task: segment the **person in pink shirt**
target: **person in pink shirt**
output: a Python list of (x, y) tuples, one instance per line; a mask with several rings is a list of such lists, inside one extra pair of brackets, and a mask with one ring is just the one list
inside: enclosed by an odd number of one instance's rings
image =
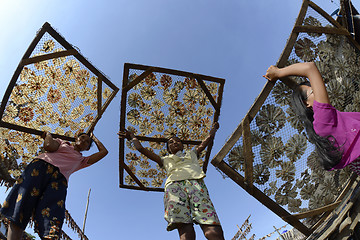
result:
[[(105, 157), (108, 152), (104, 146), (92, 133), (89, 135), (82, 133), (77, 136), (73, 144), (59, 139), (54, 139), (50, 133), (44, 132), (43, 136), (44, 140), (43, 145), (45, 152), (36, 157), (25, 169), (21, 176), (14, 185), (1, 208), (0, 213), (9, 220), (8, 233), (7, 239), (15, 240), (22, 239), (23, 232), (32, 215), (35, 223), (35, 230), (42, 239), (60, 239), (62, 226), (65, 215), (65, 202), (69, 177), (73, 173), (83, 168), (90, 166)], [(99, 151), (85, 158), (81, 153), (82, 151), (89, 150), (93, 141), (94, 141)]]
[(304, 63), (296, 63), (280, 69), (274, 66), (269, 67), (264, 77), (270, 81), (275, 81), (280, 78), (288, 76), (300, 76), (308, 78), (309, 81), (303, 82), (294, 88), (291, 100), (291, 106), (296, 114), (298, 115), (306, 130), (310, 142), (314, 144), (321, 164), (326, 170), (341, 169), (347, 166), (360, 176), (360, 163), (359, 159), (360, 153), (360, 143), (359, 139), (360, 121), (360, 112), (340, 112), (331, 105), (324, 81), (314, 62), (306, 62)]

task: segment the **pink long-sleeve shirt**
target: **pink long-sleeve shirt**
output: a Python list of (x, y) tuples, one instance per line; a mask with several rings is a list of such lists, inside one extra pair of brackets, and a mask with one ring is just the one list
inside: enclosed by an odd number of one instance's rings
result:
[(319, 136), (326, 137), (332, 135), (336, 140), (339, 147), (340, 145), (343, 152), (343, 156), (341, 160), (333, 169), (341, 169), (345, 167), (351, 163), (355, 160), (360, 156), (360, 142), (359, 138), (360, 122), (360, 112), (341, 112), (335, 109), (332, 105), (324, 103), (320, 103), (315, 100), (313, 106), (314, 117), (313, 126), (315, 131)]
[(88, 161), (89, 157), (84, 157), (80, 152), (76, 151), (72, 145), (68, 142), (60, 139), (54, 139), (60, 144), (58, 149), (54, 152), (47, 152), (43, 153), (36, 157), (37, 158), (45, 161), (59, 168), (60, 171), (69, 182), (69, 176), (76, 171), (89, 166)]

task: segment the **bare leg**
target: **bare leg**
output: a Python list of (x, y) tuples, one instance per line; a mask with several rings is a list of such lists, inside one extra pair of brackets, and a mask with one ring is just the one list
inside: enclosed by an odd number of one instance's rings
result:
[(195, 231), (193, 227), (193, 224), (179, 224), (177, 228), (178, 228), (179, 236), (180, 236), (180, 240), (195, 240), (196, 234), (195, 236)]
[(223, 233), (223, 231), (221, 225), (208, 225), (202, 224), (200, 225), (206, 238), (209, 240), (225, 240)]
[(8, 228), (7, 240), (18, 240), (22, 239), (23, 233), (23, 229), (22, 229), (12, 222), (10, 222)]

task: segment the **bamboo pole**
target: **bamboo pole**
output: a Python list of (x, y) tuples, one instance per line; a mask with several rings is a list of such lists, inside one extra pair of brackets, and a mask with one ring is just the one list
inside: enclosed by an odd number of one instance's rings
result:
[(279, 235), (282, 240), (285, 240), (284, 237), (283, 237), (275, 226), (273, 226), (275, 230)]
[(84, 219), (83, 225), (83, 229), (82, 230), (85, 235), (85, 227), (87, 216), (89, 201), (90, 196), (91, 188), (89, 188), (88, 194), (86, 207)]

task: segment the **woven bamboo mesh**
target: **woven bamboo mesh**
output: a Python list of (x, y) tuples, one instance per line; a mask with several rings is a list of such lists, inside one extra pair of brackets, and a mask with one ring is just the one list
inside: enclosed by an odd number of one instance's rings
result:
[[(208, 97), (196, 78), (200, 78), (192, 74), (166, 69), (155, 69), (147, 73), (145, 68), (139, 69), (137, 64), (128, 68), (125, 63), (125, 69), (128, 69), (128, 74), (124, 77), (123, 90), (122, 117), (122, 122), (119, 129), (127, 129), (133, 131), (136, 136), (141, 140), (143, 146), (154, 152), (160, 156), (164, 156), (168, 154), (165, 145), (166, 139), (175, 135), (183, 140), (185, 149), (190, 149), (199, 144), (208, 134), (214, 121), (216, 121), (219, 115), (219, 109), (223, 82), (220, 78), (217, 82), (202, 78), (198, 80), (203, 82), (208, 92), (215, 102), (215, 107), (210, 101)], [(165, 170), (138, 152), (130, 141), (121, 139), (120, 144), (120, 187), (147, 190), (162, 191), (164, 182), (166, 175)], [(206, 151), (203, 151), (199, 160), (200, 165), (206, 164), (212, 147), (208, 147)], [(132, 88), (127, 89), (127, 85), (137, 82)]]
[[(245, 179), (251, 179), (246, 173), (246, 162), (253, 157), (252, 167), (252, 185), (263, 193), (263, 197), (257, 197), (262, 202), (267, 196), (280, 206), (293, 214), (299, 213), (319, 208), (332, 203), (337, 199), (351, 175), (351, 171), (347, 168), (335, 171), (325, 171), (319, 164), (313, 145), (308, 141), (307, 136), (298, 118), (293, 112), (290, 106), (290, 96), (292, 92), (290, 87), (305, 80), (300, 77), (293, 77), (284, 82), (278, 81), (267, 95), (260, 96), (254, 106), (258, 106), (258, 111), (251, 117), (253, 108), (245, 119), (251, 119), (249, 136), (241, 135), (222, 160)], [(297, 24), (279, 61), (281, 67), (298, 62), (314, 61), (324, 78), (332, 105), (341, 111), (360, 111), (360, 88), (360, 58), (358, 46), (351, 38), (349, 33), (343, 28), (339, 30), (339, 25), (329, 21), (330, 17), (325, 15), (316, 5), (309, 1), (304, 1), (303, 8), (299, 15)], [(252, 153), (246, 158), (244, 151), (244, 140), (250, 140)], [(304, 223), (311, 226), (320, 218), (319, 217), (309, 218)], [(267, 82), (264, 92), (272, 84)], [(225, 151), (229, 148), (225, 146), (220, 152)], [(305, 228), (302, 233), (310, 234)], [(284, 218), (284, 213), (276, 212)], [(226, 145), (232, 144), (229, 141)], [(225, 170), (225, 175), (229, 172)]]

